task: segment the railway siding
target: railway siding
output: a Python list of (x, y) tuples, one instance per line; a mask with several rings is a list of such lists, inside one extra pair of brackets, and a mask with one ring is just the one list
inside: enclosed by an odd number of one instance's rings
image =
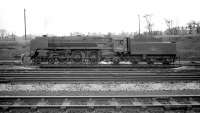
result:
[(101, 71), (94, 71), (96, 70), (90, 71), (65, 71), (57, 72), (59, 71), (50, 72), (52, 71), (47, 72), (39, 71), (38, 69), (38, 71), (10, 72), (0, 72), (0, 82), (20, 82), (25, 81), (23, 82), (38, 81), (122, 81), (122, 80), (126, 81), (139, 80), (143, 81), (168, 80), (200, 80), (200, 72), (196, 71), (190, 71), (186, 72), (182, 71), (182, 72), (177, 71), (173, 72), (168, 71), (170, 72), (148, 71)]
[[(98, 69), (97, 67), (86, 70), (73, 67), (75, 68), (61, 69), (43, 69), (5, 70), (0, 71), (0, 78), (1, 82), (0, 87), (0, 113), (115, 113), (156, 113), (183, 113), (187, 112), (195, 113), (200, 112), (200, 74), (198, 70), (194, 71), (196, 69), (186, 70), (178, 67), (160, 68), (153, 68), (155, 69), (146, 68), (140, 69), (128, 67), (129, 69), (125, 67), (121, 68), (111, 68), (107, 70), (103, 67)], [(182, 91), (189, 92), (198, 91), (198, 94), (192, 93), (194, 94), (183, 95)], [(131, 92), (137, 92), (144, 95), (139, 95), (131, 94)], [(156, 95), (150, 95), (150, 92), (160, 92)], [(164, 91), (173, 93), (166, 95)]]
[(23, 110), (28, 110), (29, 112), (33, 111), (38, 111), (42, 113), (43, 112), (49, 110), (54, 110), (58, 112), (59, 110), (64, 111), (62, 110), (66, 111), (71, 110), (77, 113), (77, 110), (81, 110), (80, 111), (85, 113), (85, 110), (91, 112), (96, 112), (99, 110), (101, 110), (106, 113), (107, 110), (111, 110), (112, 112), (117, 111), (123, 112), (124, 113), (128, 113), (127, 110), (133, 111), (137, 109), (139, 111), (155, 111), (155, 110), (160, 112), (169, 111), (174, 111), (178, 110), (189, 111), (199, 110), (200, 104), (200, 95), (162, 95), (163, 96), (157, 95), (153, 95), (155, 96), (1, 96), (0, 99), (0, 109), (4, 112), (8, 112), (13, 111), (18, 112)]

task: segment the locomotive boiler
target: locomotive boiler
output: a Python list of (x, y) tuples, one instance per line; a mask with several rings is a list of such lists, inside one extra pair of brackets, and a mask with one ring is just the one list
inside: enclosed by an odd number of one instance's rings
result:
[(129, 62), (133, 64), (137, 64), (139, 62), (144, 61), (148, 63), (148, 64), (152, 64), (156, 62), (160, 62), (164, 64), (169, 64), (174, 62), (176, 57), (176, 44), (171, 42), (137, 42), (132, 39), (127, 37), (118, 39), (113, 38), (109, 37), (91, 36), (79, 36), (57, 37), (48, 37), (38, 37), (32, 40), (30, 44), (30, 53), (31, 59), (34, 64), (48, 63), (49, 64), (97, 64), (102, 61), (108, 61), (117, 64), (122, 61)]

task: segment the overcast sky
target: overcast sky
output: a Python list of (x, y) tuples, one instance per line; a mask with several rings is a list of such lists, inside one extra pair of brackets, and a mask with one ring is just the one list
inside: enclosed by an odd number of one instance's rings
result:
[(152, 15), (151, 19), (154, 25), (152, 30), (162, 30), (166, 29), (166, 25), (164, 19), (172, 19), (174, 22), (174, 26), (182, 26), (187, 24), (190, 20), (200, 21), (200, 4), (199, 0), (0, 0), (0, 29), (5, 29), (18, 35), (23, 35), (24, 31), (23, 16), (23, 9), (26, 8), (27, 22), (27, 34), (35, 34), (39, 35), (44, 34), (67, 35), (71, 32), (80, 32), (84, 33), (91, 32), (103, 33), (112, 32), (116, 33), (125, 32), (138, 32), (138, 13), (141, 18), (141, 31), (146, 31), (146, 22), (143, 16), (146, 14)]

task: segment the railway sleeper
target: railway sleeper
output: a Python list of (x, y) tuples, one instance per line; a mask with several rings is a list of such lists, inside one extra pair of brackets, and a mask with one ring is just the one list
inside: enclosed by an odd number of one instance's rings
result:
[[(0, 111), (2, 111), (2, 113), (8, 113), (6, 112), (13, 113), (21, 113), (22, 109), (26, 109), (25, 111), (29, 110), (28, 111), (30, 112), (35, 111), (43, 113), (45, 110), (45, 113), (50, 113), (55, 110), (57, 113), (57, 110), (69, 110), (66, 112), (73, 113), (81, 113), (85, 112), (98, 113), (115, 113), (113, 112), (128, 113), (130, 111), (138, 109), (140, 113), (140, 112), (159, 113), (163, 113), (167, 111), (180, 113), (188, 111), (198, 111), (197, 107), (198, 108), (200, 108), (200, 100), (198, 96), (191, 97), (189, 96), (183, 97), (179, 96), (171, 97), (158, 97), (154, 96), (156, 97), (0, 97)], [(54, 109), (49, 111), (48, 111), (49, 109)], [(46, 112), (46, 108), (47, 110), (48, 112)]]
[(131, 107), (115, 108), (110, 107), (108, 108), (92, 108), (94, 109), (88, 108), (83, 108), (79, 107), (75, 108), (66, 108), (62, 109), (58, 107), (57, 108), (53, 108), (49, 107), (45, 108), (39, 107), (41, 108), (29, 108), (23, 107), (25, 108), (16, 108), (4, 109), (0, 109), (0, 113), (198, 113), (200, 112), (200, 108), (196, 107), (192, 108), (186, 108), (188, 107), (182, 108), (171, 108), (153, 107), (146, 107), (148, 108), (137, 107), (129, 108)]

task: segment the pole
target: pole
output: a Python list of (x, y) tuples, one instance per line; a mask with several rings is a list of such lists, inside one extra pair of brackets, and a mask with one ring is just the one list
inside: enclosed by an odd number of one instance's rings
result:
[(24, 7), (24, 28), (25, 32), (24, 37), (25, 35), (25, 41), (26, 39), (26, 11)]
[(138, 15), (139, 25), (139, 37), (140, 35), (140, 15)]

